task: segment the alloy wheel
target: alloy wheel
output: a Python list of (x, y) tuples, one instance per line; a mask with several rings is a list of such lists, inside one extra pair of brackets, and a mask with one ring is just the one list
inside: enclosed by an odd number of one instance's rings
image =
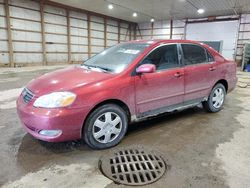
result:
[(122, 122), (121, 117), (117, 114), (113, 112), (106, 112), (102, 114), (95, 120), (93, 127), (92, 132), (94, 139), (100, 143), (107, 143), (111, 142), (117, 138), (121, 132), (122, 128)]

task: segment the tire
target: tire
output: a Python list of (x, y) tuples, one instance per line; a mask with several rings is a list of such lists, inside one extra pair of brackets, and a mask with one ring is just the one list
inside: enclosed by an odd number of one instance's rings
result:
[[(223, 84), (219, 83), (215, 85), (210, 94), (207, 101), (205, 101), (202, 103), (205, 110), (209, 112), (214, 113), (220, 111), (223, 107), (223, 106), (225, 99), (226, 94), (226, 90)], [(217, 99), (216, 97), (217, 94)]]
[(104, 105), (99, 107), (92, 112), (87, 119), (85, 124), (84, 125), (83, 134), (83, 138), (88, 146), (94, 149), (104, 149), (112, 147), (116, 145), (122, 140), (126, 133), (128, 126), (128, 120), (127, 113), (122, 108), (117, 105), (113, 104), (106, 104)]

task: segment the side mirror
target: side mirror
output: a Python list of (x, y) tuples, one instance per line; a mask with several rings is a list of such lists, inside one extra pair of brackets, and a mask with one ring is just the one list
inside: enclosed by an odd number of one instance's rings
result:
[(148, 73), (152, 73), (156, 71), (156, 66), (153, 64), (142, 64), (144, 65), (140, 65), (136, 70), (136, 73), (139, 74)]

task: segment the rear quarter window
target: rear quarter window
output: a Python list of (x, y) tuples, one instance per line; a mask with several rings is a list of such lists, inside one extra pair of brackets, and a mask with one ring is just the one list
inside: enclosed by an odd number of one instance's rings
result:
[(183, 60), (185, 65), (190, 65), (203, 63), (207, 63), (207, 54), (206, 50), (202, 47), (198, 45), (190, 44), (182, 44), (181, 47), (182, 45), (183, 56)]

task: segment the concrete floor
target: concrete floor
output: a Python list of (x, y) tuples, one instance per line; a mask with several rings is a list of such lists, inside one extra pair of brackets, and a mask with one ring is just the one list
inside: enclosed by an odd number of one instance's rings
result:
[[(201, 108), (197, 107), (177, 113), (160, 117), (147, 121), (132, 125), (123, 141), (116, 148), (135, 144), (140, 145), (158, 150), (162, 153), (167, 162), (171, 167), (159, 181), (145, 187), (242, 187), (250, 187), (250, 87), (244, 88), (237, 87), (234, 91), (227, 96), (226, 102), (224, 108), (221, 112), (215, 114), (207, 113)], [(7, 69), (0, 69), (0, 115), (1, 119), (0, 128), (0, 186), (7, 187), (88, 187), (124, 187), (121, 185), (117, 185), (105, 177), (99, 172), (97, 163), (100, 157), (113, 149), (98, 151), (91, 150), (81, 141), (54, 144), (42, 142), (35, 139), (23, 131), (18, 120), (15, 107), (15, 99), (21, 91), (23, 86), (30, 80), (41, 74), (61, 67), (35, 67), (31, 68)], [(239, 85), (245, 86), (244, 82), (250, 82), (250, 73), (245, 73), (241, 72), (237, 74), (240, 79)]]

